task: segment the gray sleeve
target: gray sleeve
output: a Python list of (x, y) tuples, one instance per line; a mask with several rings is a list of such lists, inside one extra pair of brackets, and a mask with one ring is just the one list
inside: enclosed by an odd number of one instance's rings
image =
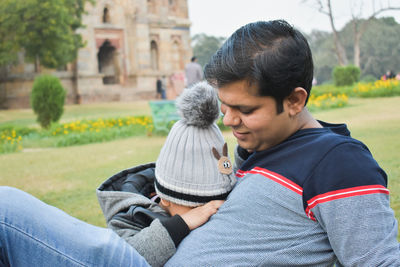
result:
[(174, 242), (167, 230), (158, 219), (153, 220), (149, 227), (143, 228), (134, 225), (128, 220), (124, 220), (115, 216), (117, 214), (127, 209), (133, 205), (143, 207), (157, 213), (165, 212), (162, 208), (148, 199), (141, 195), (124, 192), (105, 191), (105, 192), (97, 190), (97, 194), (99, 202), (106, 220), (107, 226), (115, 232), (137, 250), (148, 262), (151, 266), (161, 266), (174, 254), (176, 250)]
[(155, 219), (149, 226), (141, 230), (129, 229), (124, 228), (121, 221), (111, 221), (109, 224), (109, 228), (113, 229), (119, 235), (123, 238), (143, 256), (150, 265), (154, 267), (159, 266), (163, 266), (166, 262), (176, 251), (175, 245), (168, 232), (158, 219)]
[(400, 266), (400, 255), (399, 244), (397, 240), (398, 225), (393, 212), (389, 205), (389, 195), (380, 193), (348, 197), (325, 202), (319, 204), (312, 209), (315, 217), (319, 223), (327, 233), (331, 245), (341, 265), (346, 266)]

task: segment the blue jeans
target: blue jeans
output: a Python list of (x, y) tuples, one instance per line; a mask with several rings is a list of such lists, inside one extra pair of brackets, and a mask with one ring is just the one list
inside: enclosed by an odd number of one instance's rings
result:
[(149, 266), (143, 257), (139, 255), (137, 251), (111, 230), (91, 225), (77, 219), (54, 207), (46, 204), (34, 197), (20, 190), (9, 187), (0, 187), (0, 266), (108, 266)]
[(166, 91), (167, 90), (163, 89), (161, 91), (161, 97), (162, 99), (166, 99)]

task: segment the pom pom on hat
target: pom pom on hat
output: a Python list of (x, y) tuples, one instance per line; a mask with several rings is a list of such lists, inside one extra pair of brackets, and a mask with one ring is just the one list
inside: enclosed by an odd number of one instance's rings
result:
[(195, 126), (200, 128), (204, 128), (208, 127), (215, 122), (215, 120), (219, 118), (219, 113), (218, 100), (216, 92), (214, 88), (206, 82), (200, 82), (195, 84), (189, 88), (185, 89), (176, 101), (176, 106), (179, 112), (183, 119), (183, 122), (188, 125)]

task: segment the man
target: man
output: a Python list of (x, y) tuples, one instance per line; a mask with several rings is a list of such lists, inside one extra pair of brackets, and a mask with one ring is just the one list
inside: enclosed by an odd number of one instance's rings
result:
[(161, 77), (163, 78), (159, 77), (157, 78), (156, 85), (157, 90), (156, 93), (156, 98), (159, 99), (166, 99), (166, 87), (167, 89), (166, 82), (166, 76), (164, 75)]
[(203, 79), (203, 72), (202, 68), (198, 62), (197, 64), (197, 59), (194, 55), (191, 59), (191, 62), (186, 65), (185, 67), (186, 87), (189, 87), (198, 82), (202, 81)]
[(305, 106), (310, 93), (313, 75), (313, 67), (311, 51), (303, 35), (284, 21), (275, 21), (251, 23), (237, 30), (216, 53), (205, 68), (205, 78), (217, 87), (225, 125), (230, 126), (238, 142), (236, 157), (238, 183), (225, 202), (207, 224), (193, 231), (183, 240), (174, 256), (167, 262), (167, 266), (334, 266), (400, 266), (400, 253), (397, 238), (397, 222), (389, 205), (386, 174), (377, 164), (364, 144), (351, 138), (345, 125), (335, 125), (315, 120)]
[(156, 99), (162, 99), (162, 94), (163, 90), (161, 77), (157, 77), (156, 86)]
[[(334, 266), (400, 266), (400, 253), (397, 238), (397, 223), (389, 204), (386, 175), (374, 160), (365, 145), (351, 138), (345, 125), (334, 125), (315, 120), (305, 107), (311, 88), (313, 73), (312, 56), (306, 40), (299, 32), (283, 21), (251, 23), (237, 30), (214, 55), (205, 69), (206, 79), (217, 86), (225, 124), (231, 127), (239, 146), (235, 152), (238, 182), (225, 202), (206, 224), (191, 232), (180, 244), (175, 255), (167, 262), (167, 266)], [(45, 207), (19, 191), (0, 188), (0, 263), (11, 251), (26, 259), (26, 250), (36, 260), (46, 247), (52, 259), (72, 259), (80, 263), (85, 256), (95, 265), (100, 260), (108, 260), (108, 256), (128, 261), (141, 260), (134, 249), (128, 250), (122, 241), (104, 230), (97, 230), (92, 226), (77, 222), (75, 226), (51, 207)], [(22, 247), (13, 240), (21, 240), (21, 231), (28, 231), (24, 238), (29, 240), (20, 244), (30, 249), (11, 249), (7, 244), (12, 242), (15, 248)], [(33, 238), (39, 230), (38, 237), (47, 237), (36, 242)], [(109, 253), (96, 258), (95, 251)], [(113, 266), (124, 266), (125, 262), (118, 264), (113, 260)], [(82, 234), (79, 242), (73, 243), (78, 238), (70, 238)], [(51, 221), (60, 225), (56, 230)], [(178, 228), (174, 226), (174, 233), (180, 233)], [(17, 237), (9, 237), (11, 232)], [(101, 241), (96, 247), (92, 245)]]

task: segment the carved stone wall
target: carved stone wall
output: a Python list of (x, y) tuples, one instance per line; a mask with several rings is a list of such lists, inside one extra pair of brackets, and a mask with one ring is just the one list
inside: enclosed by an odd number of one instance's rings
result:
[[(192, 50), (190, 44), (190, 22), (188, 16), (187, 0), (97, 0), (95, 5), (87, 4), (86, 9), (88, 13), (83, 18), (83, 23), (87, 26), (79, 31), (86, 43), (86, 47), (79, 49), (77, 61), (57, 70), (42, 69), (42, 73), (50, 73), (59, 77), (67, 91), (67, 103), (85, 103), (105, 101), (128, 101), (144, 98), (148, 99), (155, 97), (157, 77), (165, 76), (169, 82), (169, 97), (174, 98), (183, 88), (183, 73), (184, 65), (189, 62), (192, 55)], [(34, 78), (37, 74), (34, 70), (33, 64), (24, 62), (24, 57), (21, 52), (18, 64), (8, 69), (6, 77), (1, 79), (0, 88), (0, 108), (10, 108), (29, 107), (29, 98)]]

